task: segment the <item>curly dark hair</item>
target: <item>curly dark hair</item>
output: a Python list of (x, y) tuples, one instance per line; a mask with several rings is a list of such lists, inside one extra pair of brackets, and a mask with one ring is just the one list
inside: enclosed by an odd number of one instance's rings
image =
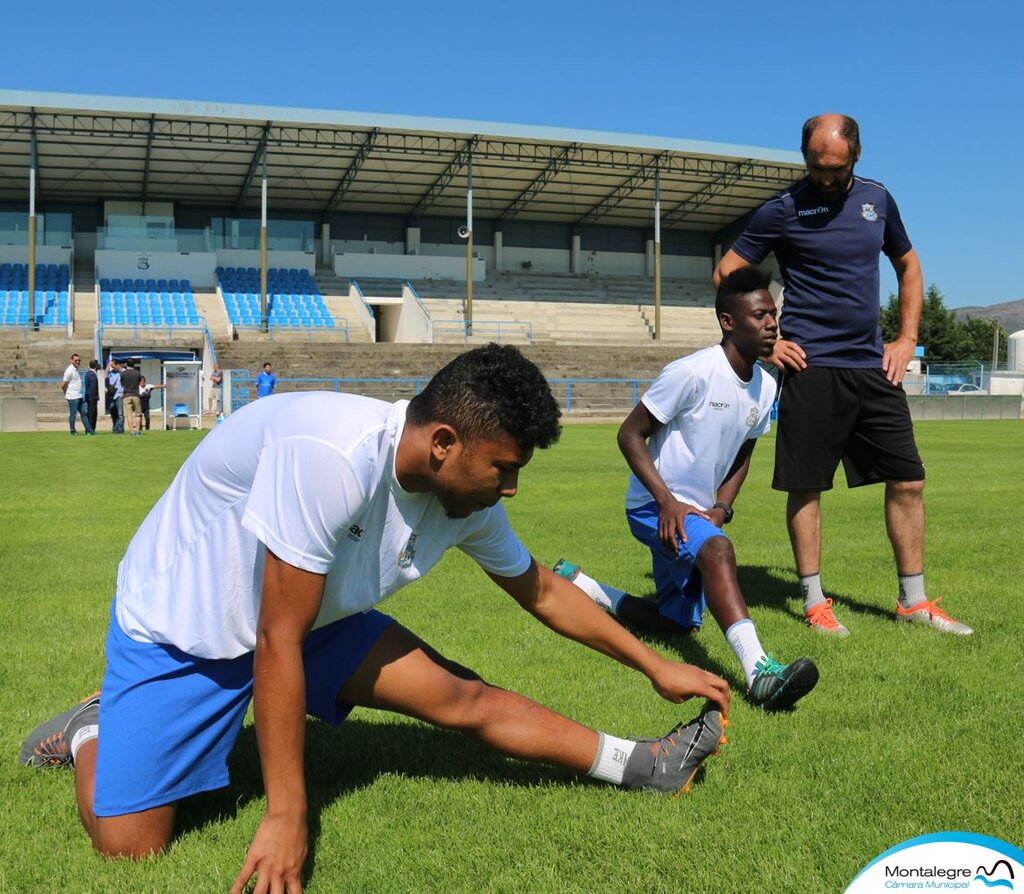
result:
[(407, 421), (416, 425), (441, 422), (452, 426), (466, 442), (510, 435), (521, 449), (546, 448), (557, 442), (561, 432), (559, 408), (545, 378), (538, 367), (513, 346), (492, 343), (462, 354), (442, 368), (421, 392), (412, 399), (407, 410)]
[(755, 266), (747, 266), (735, 270), (722, 280), (717, 289), (715, 306), (716, 316), (720, 316), (725, 313), (735, 315), (738, 299), (744, 295), (761, 290), (768, 290), (771, 280), (771, 274), (765, 269)]

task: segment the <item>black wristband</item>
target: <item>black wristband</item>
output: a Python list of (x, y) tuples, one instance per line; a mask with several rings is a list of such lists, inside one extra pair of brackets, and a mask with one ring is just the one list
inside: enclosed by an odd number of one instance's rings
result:
[(715, 509), (721, 509), (724, 513), (724, 517), (723, 524), (727, 524), (732, 521), (734, 513), (733, 507), (729, 504), (724, 502), (716, 502), (712, 508)]

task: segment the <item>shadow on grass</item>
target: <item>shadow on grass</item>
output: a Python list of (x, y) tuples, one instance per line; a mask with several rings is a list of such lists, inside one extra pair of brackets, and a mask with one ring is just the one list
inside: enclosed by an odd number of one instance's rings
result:
[[(781, 576), (778, 571), (763, 566), (740, 566), (737, 570), (737, 578), (747, 605), (769, 608), (789, 616), (802, 624), (804, 619), (798, 598), (799, 588), (791, 575)], [(835, 600), (836, 605), (867, 615), (872, 615), (885, 620), (891, 620), (893, 613), (892, 609), (861, 601), (845, 594), (830, 592), (829, 596)], [(643, 598), (654, 599), (653, 575), (649, 572), (645, 577), (652, 582), (652, 592)], [(706, 615), (704, 627), (708, 627), (714, 621)], [(791, 599), (797, 608), (790, 606)]]
[[(588, 778), (567, 770), (513, 760), (459, 733), (411, 723), (387, 722), (373, 723), (350, 716), (339, 728), (310, 718), (306, 724), (306, 751), (309, 846), (306, 879), (313, 875), (322, 811), (343, 796), (371, 785), (382, 775), (460, 781), (475, 780), (527, 787), (581, 783)], [(189, 798), (179, 804), (175, 834), (180, 835), (237, 818), (238, 811), (264, 796), (255, 730), (248, 724), (240, 733), (229, 762), (231, 782), (228, 787)]]

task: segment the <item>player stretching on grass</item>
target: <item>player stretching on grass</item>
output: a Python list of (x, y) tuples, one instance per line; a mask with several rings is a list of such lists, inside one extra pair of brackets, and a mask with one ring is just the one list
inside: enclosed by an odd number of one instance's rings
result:
[(757, 365), (757, 359), (771, 356), (777, 333), (777, 309), (768, 289), (770, 274), (750, 267), (723, 281), (716, 295), (716, 312), (723, 335), (721, 343), (675, 361), (665, 368), (620, 427), (617, 441), (632, 471), (626, 500), (627, 518), (633, 535), (651, 549), (658, 605), (595, 581), (562, 560), (554, 570), (570, 579), (606, 609), (630, 622), (675, 629), (700, 627), (706, 601), (744, 669), (750, 702), (770, 710), (790, 707), (817, 684), (818, 670), (808, 657), (783, 666), (763, 650), (737, 581), (735, 553), (722, 528), (733, 516), (732, 505), (745, 478), (757, 437), (768, 430), (776, 382)]
[[(351, 395), (314, 393), (274, 396), (246, 406), (202, 440), (142, 524), (120, 565), (107, 643), (107, 669), (101, 693), (34, 731), (24, 745), (22, 761), (32, 766), (75, 765), (79, 812), (97, 850), (103, 855), (139, 857), (165, 849), (172, 836), (178, 800), (228, 783), (226, 764), (251, 699), (268, 806), (232, 890), (239, 893), (256, 873), (256, 891), (299, 891), (307, 847), (304, 735), (306, 713), (339, 724), (355, 705), (391, 710), (470, 734), (513, 757), (556, 764), (631, 789), (680, 790), (719, 743), (730, 699), (726, 681), (699, 668), (670, 661), (642, 644), (559, 576), (537, 565), (511, 529), (500, 500), (512, 496), (535, 447), (546, 448), (559, 438), (559, 411), (541, 372), (514, 348), (492, 345), (465, 353), (441, 370), (412, 402), (389, 403)], [(638, 742), (598, 733), (510, 691), (492, 687), (371, 607), (428, 571), (452, 545), (471, 555), (501, 588), (544, 624), (645, 674), (660, 695), (676, 704), (694, 695), (710, 700), (696, 719), (659, 739)]]

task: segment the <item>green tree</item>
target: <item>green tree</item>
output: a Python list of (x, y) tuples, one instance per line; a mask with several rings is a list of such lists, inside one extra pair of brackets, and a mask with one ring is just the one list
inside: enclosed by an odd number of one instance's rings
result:
[(1008, 334), (1006, 330), (992, 319), (977, 317), (967, 319), (959, 324), (962, 338), (960, 359), (980, 361), (986, 364), (992, 363), (993, 357), (993, 332), (994, 326), (998, 333), (997, 363), (1004, 362), (1007, 358), (1007, 350)]
[[(946, 308), (943, 295), (936, 285), (932, 283), (926, 290), (919, 329), (918, 344), (925, 348), (926, 357), (931, 361), (962, 362), (974, 360), (988, 363), (992, 362), (993, 322), (982, 318), (969, 319), (964, 322), (957, 321), (954, 311)], [(892, 341), (898, 335), (900, 324), (899, 303), (896, 294), (890, 294), (888, 301), (882, 309), (880, 322), (884, 341)], [(999, 358), (1005, 360), (1007, 332), (999, 326)]]

